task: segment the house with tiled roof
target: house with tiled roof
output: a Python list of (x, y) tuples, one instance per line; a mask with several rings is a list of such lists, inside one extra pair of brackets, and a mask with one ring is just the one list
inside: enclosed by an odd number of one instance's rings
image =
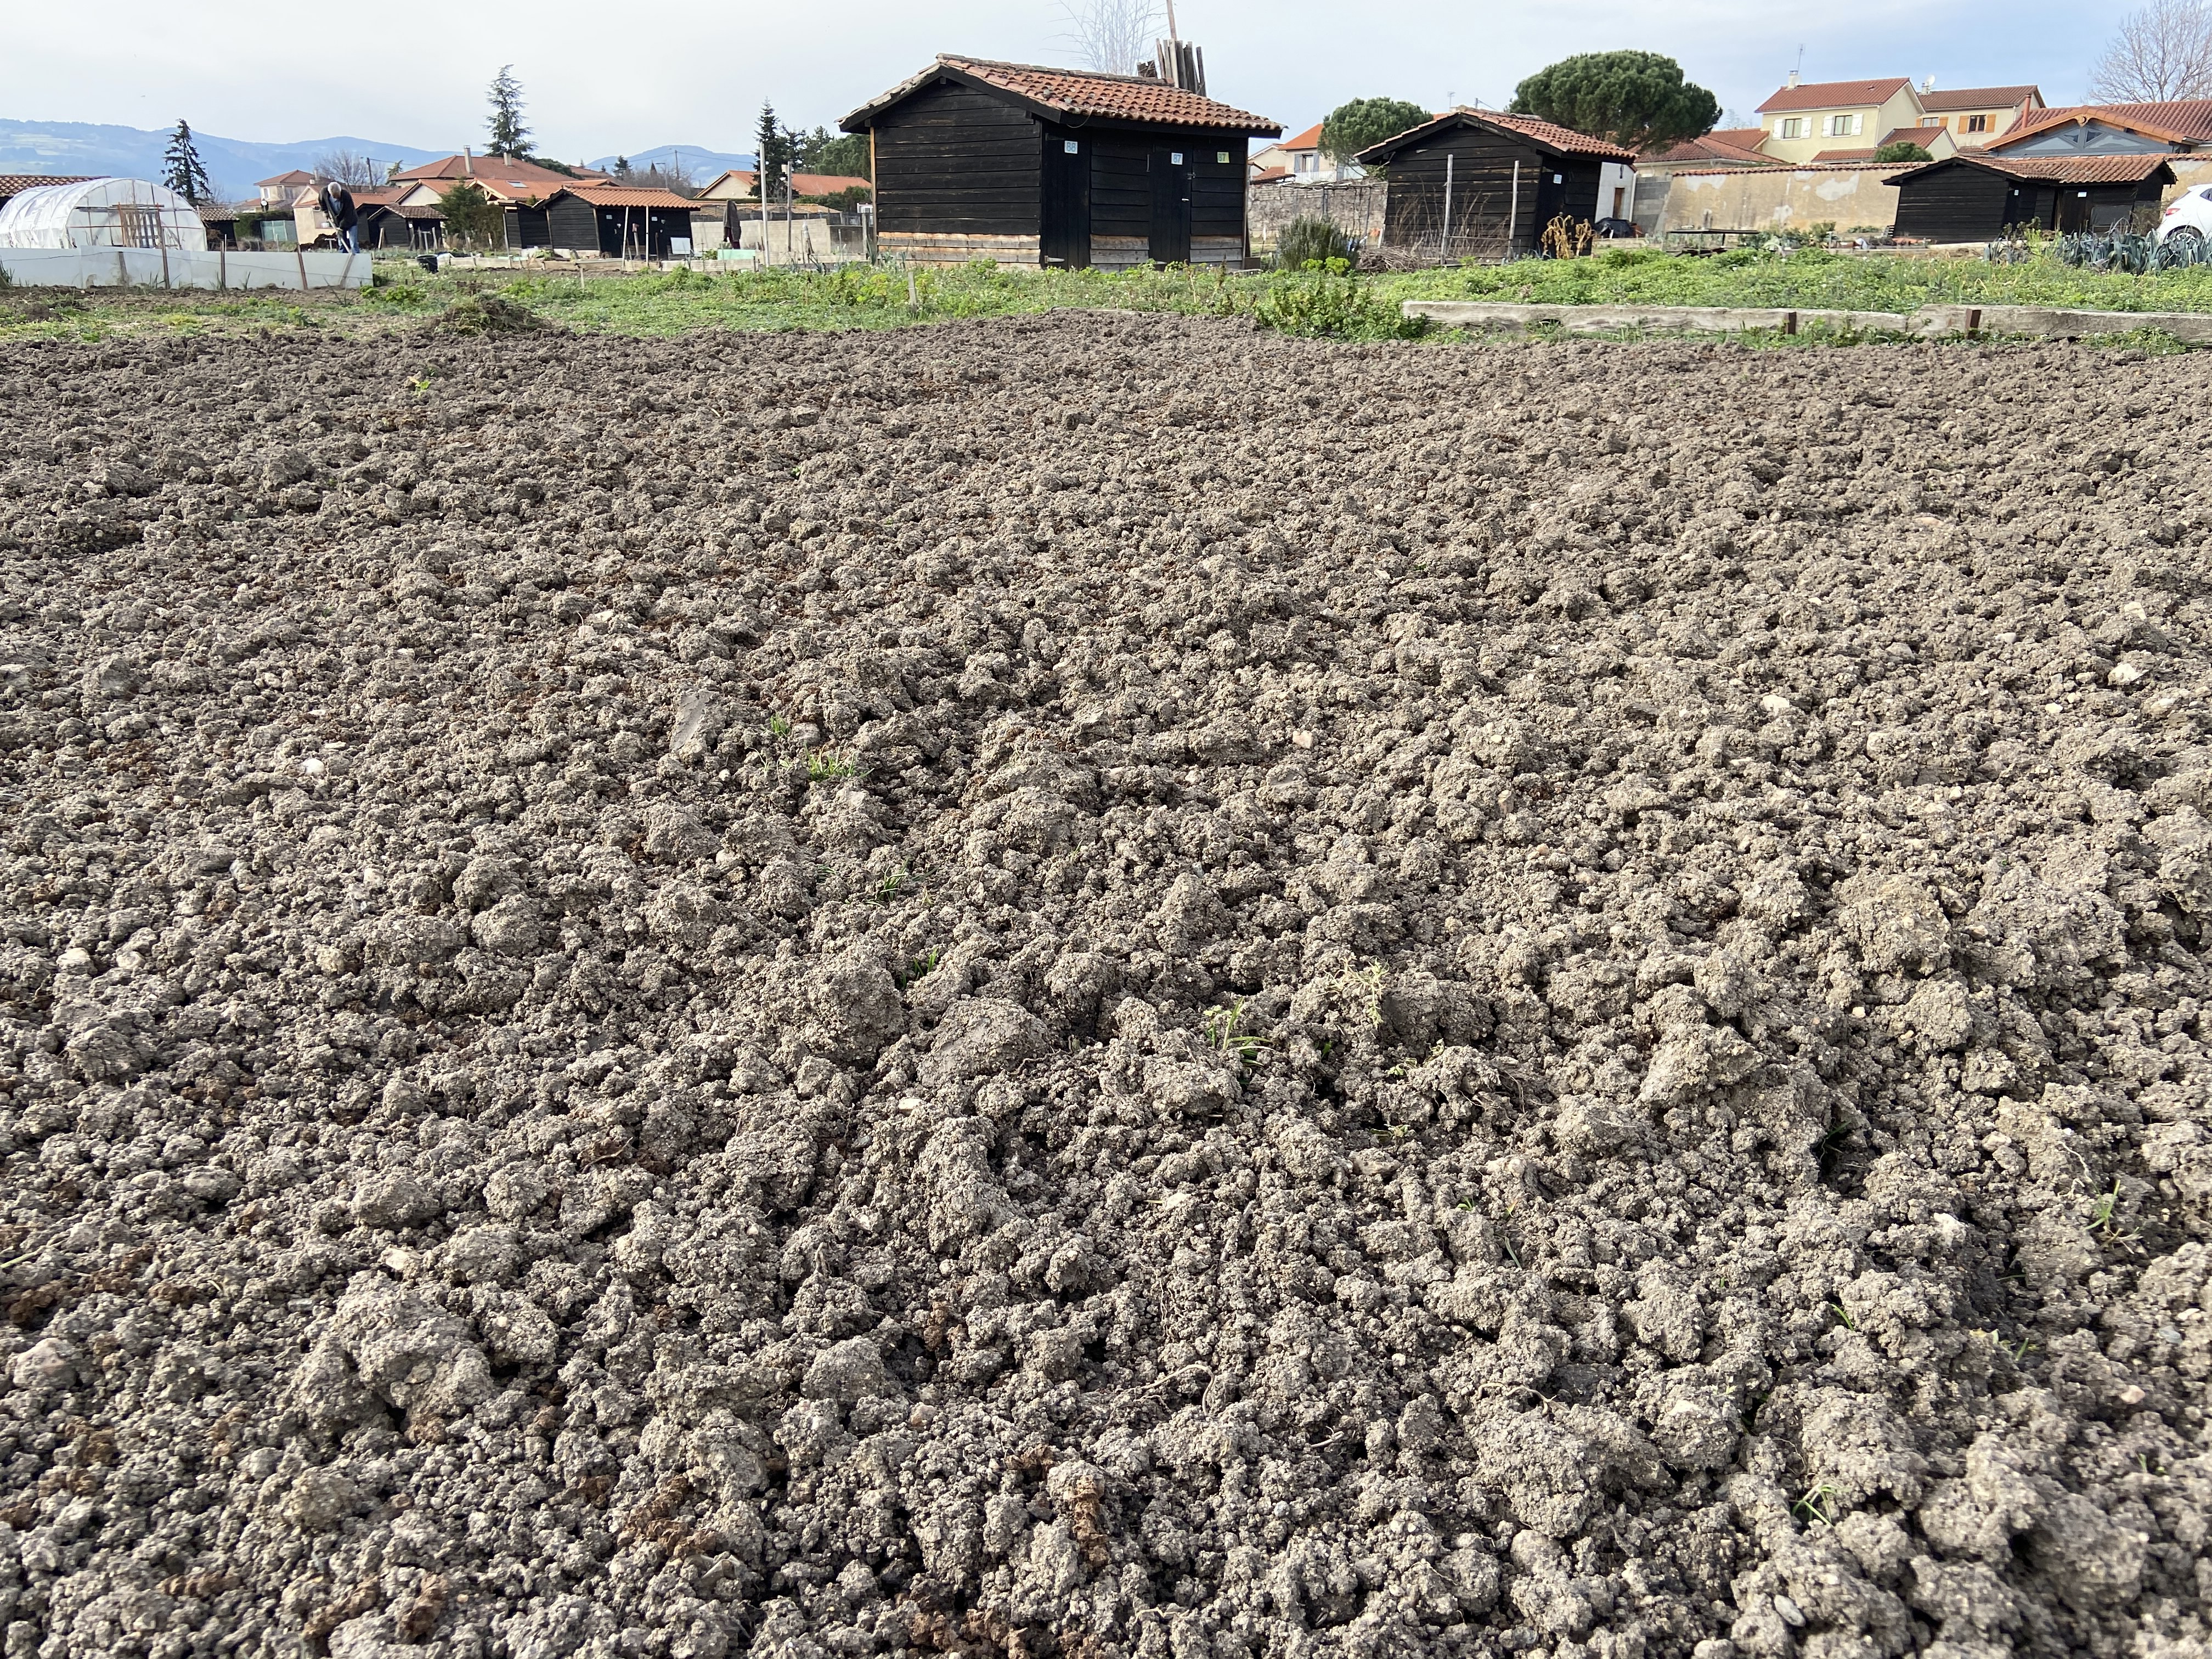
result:
[(2144, 155), (2165, 155), (2175, 179), (2166, 193), (2168, 201), (2185, 191), (2212, 184), (2212, 99), (2039, 108), (1988, 146), (1990, 153), (2013, 158)]
[(312, 193), (320, 184), (315, 174), (307, 170), (295, 168), (256, 183), (256, 188), (260, 202), (265, 205), (289, 205), (296, 200), (303, 191)]
[(1336, 182), (1346, 176), (1356, 176), (1356, 172), (1331, 161), (1321, 149), (1322, 123), (1316, 123), (1302, 131), (1261, 148), (1252, 154), (1249, 163), (1252, 183), (1262, 183), (1287, 179), (1292, 182)]
[[(758, 201), (758, 173), (750, 169), (729, 169), (720, 173), (698, 191), (698, 199), (708, 201)], [(870, 179), (856, 175), (836, 175), (795, 171), (789, 177), (794, 198), (813, 198), (834, 196), (852, 189), (872, 190)], [(777, 201), (782, 199), (781, 175), (778, 174), (775, 187)]]
[(1236, 264), (1247, 259), (1247, 157), (1252, 138), (1279, 137), (1279, 124), (1151, 75), (1121, 76), (947, 55), (844, 118), (842, 130), (870, 137), (880, 249), (919, 261), (957, 263), (981, 258), (1011, 265), (1124, 267), (1145, 263)]
[(1389, 190), (1384, 237), (1385, 246), (1437, 250), (1447, 255), (1510, 255), (1535, 248), (1547, 226), (1560, 216), (1580, 224), (1633, 218), (1636, 183), (1633, 151), (1530, 116), (1462, 106), (1363, 150), (1352, 158), (1364, 168), (1388, 170)]
[(1923, 125), (1936, 125), (1950, 132), (1960, 146), (1984, 146), (2045, 107), (2039, 88), (2033, 85), (1941, 89), (1924, 82), (1918, 93)]
[(1787, 83), (1758, 106), (1763, 134), (1760, 149), (1772, 161), (1810, 161), (1822, 150), (1850, 147), (1852, 140), (1863, 144), (1895, 128), (1917, 125), (1923, 113), (1910, 77), (1803, 83), (1793, 74)]
[(1919, 143), (1940, 159), (1962, 147), (1980, 145), (2008, 131), (2043, 106), (2039, 91), (2033, 85), (1937, 89), (1932, 77), (1917, 83), (1901, 76), (1807, 83), (1795, 76), (1759, 106), (1761, 125), (1757, 148), (1769, 161), (1868, 160), (1883, 143), (1903, 139)]

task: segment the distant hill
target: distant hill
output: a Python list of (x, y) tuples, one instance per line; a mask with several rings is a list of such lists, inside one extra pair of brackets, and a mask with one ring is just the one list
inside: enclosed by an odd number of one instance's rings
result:
[(665, 145), (648, 149), (601, 156), (586, 164), (592, 167), (611, 171), (618, 159), (626, 159), (633, 167), (641, 170), (657, 165), (682, 170), (694, 184), (704, 185), (726, 169), (750, 170), (755, 166), (753, 155), (722, 153), (692, 145)]
[[(33, 122), (0, 118), (0, 173), (117, 175), (158, 180), (169, 130), (147, 131), (120, 125), (66, 122)], [(346, 136), (282, 143), (234, 140), (194, 129), (194, 142), (220, 198), (236, 200), (251, 195), (257, 180), (295, 168), (311, 168), (317, 158), (339, 149), (367, 155), (378, 161), (416, 165), (451, 153)]]

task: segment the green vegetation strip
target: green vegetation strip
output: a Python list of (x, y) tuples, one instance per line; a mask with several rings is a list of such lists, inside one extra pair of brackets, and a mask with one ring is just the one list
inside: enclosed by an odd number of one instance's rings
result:
[[(707, 329), (757, 331), (894, 328), (956, 319), (1091, 307), (1242, 318), (1286, 334), (1339, 338), (1389, 338), (1420, 331), (1429, 320), (1404, 315), (1406, 301), (1504, 303), (1553, 307), (1684, 307), (1910, 315), (1936, 307), (2067, 308), (2132, 313), (2125, 327), (2190, 337), (2159, 313), (2212, 313), (2212, 265), (2140, 275), (2080, 270), (2042, 254), (2017, 263), (1741, 250), (1705, 258), (1621, 247), (1587, 258), (1365, 275), (1334, 269), (1236, 274), (1180, 268), (1127, 271), (1011, 271), (980, 265), (921, 270), (855, 265), (825, 270), (676, 271), (581, 277), (555, 266), (429, 275), (410, 261), (380, 261), (377, 286), (352, 294), (0, 289), (0, 342), (99, 339), (113, 334), (212, 334), (324, 329), (349, 332), (401, 332), (428, 326), (474, 333), (501, 331), (520, 307), (528, 321), (574, 331), (667, 337)], [(1823, 337), (1860, 337), (1883, 329), (1855, 324)], [(1985, 317), (1984, 331), (2006, 331)]]

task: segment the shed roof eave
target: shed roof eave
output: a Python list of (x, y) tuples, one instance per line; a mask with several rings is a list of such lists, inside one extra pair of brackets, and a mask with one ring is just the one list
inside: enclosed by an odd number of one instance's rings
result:
[[(1164, 119), (1151, 120), (1080, 112), (1037, 98), (975, 71), (956, 59), (942, 56), (927, 68), (840, 119), (841, 130), (853, 134), (868, 131), (884, 112), (934, 84), (950, 82), (1018, 106), (1036, 118), (1060, 125), (1108, 128), (1126, 131), (1168, 131), (1277, 137), (1283, 132), (1279, 125), (1255, 116), (1248, 124), (1189, 125)], [(1231, 113), (1250, 115), (1211, 100), (1204, 100)], [(1133, 81), (1138, 78), (1100, 76), (1088, 78), (1113, 81)], [(1026, 69), (1030, 66), (1007, 65), (1011, 69)]]

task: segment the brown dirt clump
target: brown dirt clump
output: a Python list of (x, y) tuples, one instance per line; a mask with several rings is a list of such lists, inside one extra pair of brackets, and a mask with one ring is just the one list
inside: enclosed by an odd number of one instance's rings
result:
[(2212, 371), (2053, 349), (1334, 348), (1172, 318), (1078, 315), (872, 337), (105, 344), (18, 349), (0, 380), (0, 1625), (17, 1656), (757, 1654), (1805, 1656), (2203, 1653), (2212, 1342), (2212, 1112), (2202, 1017), (2212, 872), (2207, 495), (2189, 418)]

